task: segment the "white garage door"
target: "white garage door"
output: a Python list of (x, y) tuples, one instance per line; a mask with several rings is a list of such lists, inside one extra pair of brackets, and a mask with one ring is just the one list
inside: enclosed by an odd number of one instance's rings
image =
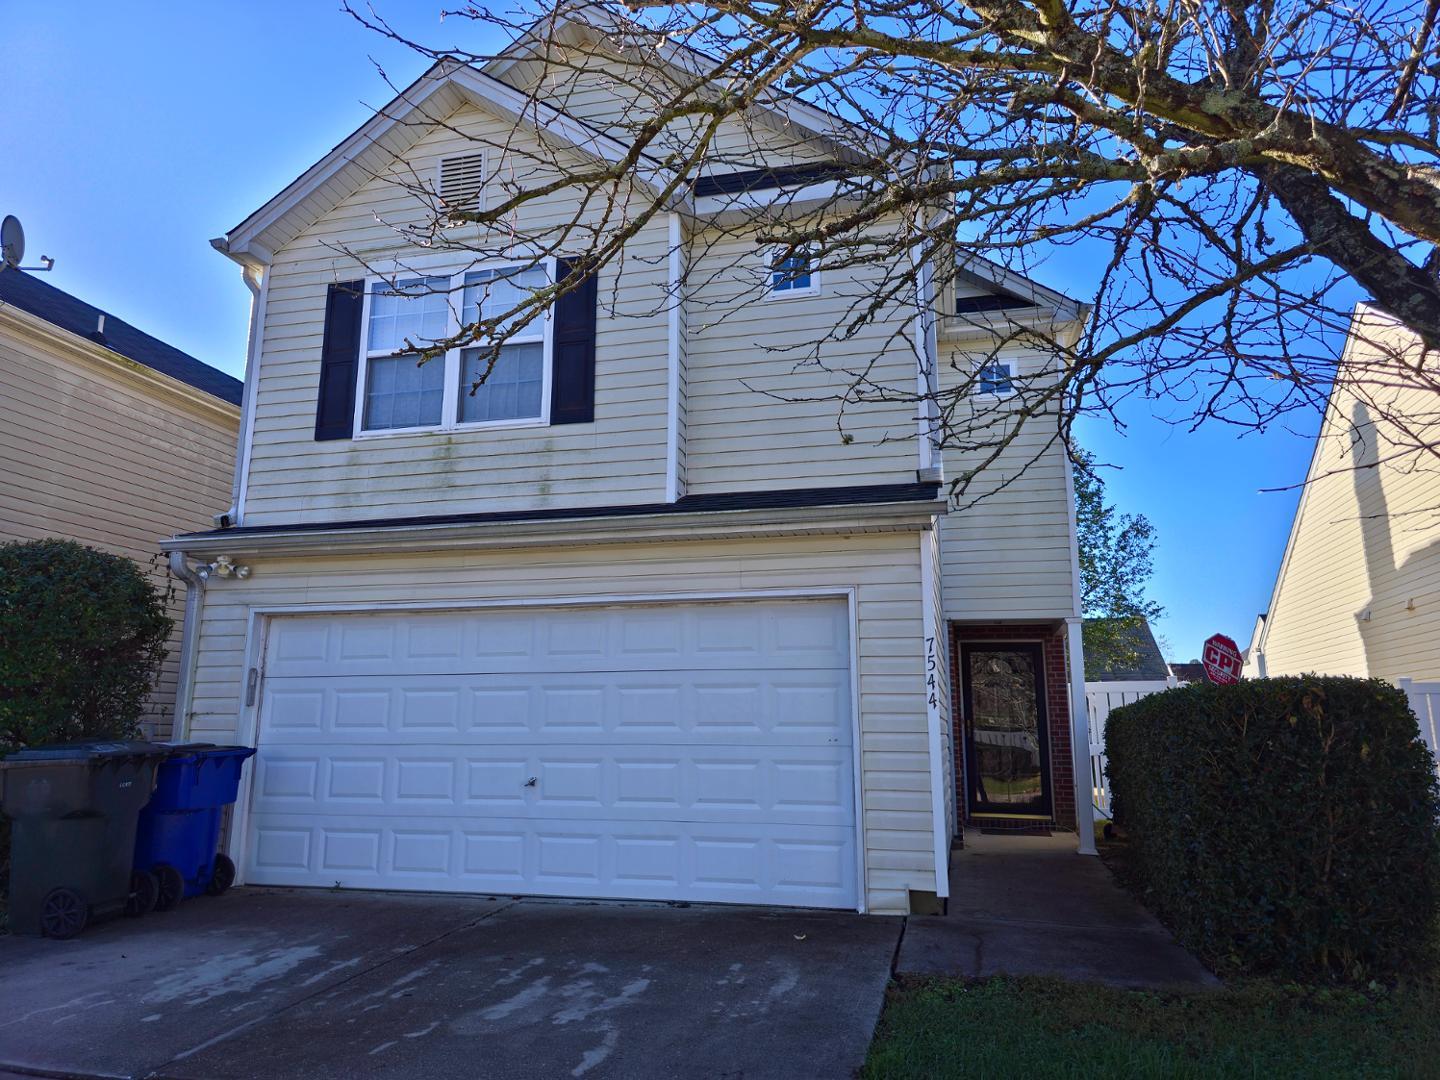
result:
[(276, 618), (267, 642), (256, 769), (245, 857), (246, 880), (260, 884), (713, 901), (854, 908), (857, 888), (849, 640), (844, 602), (784, 600)]

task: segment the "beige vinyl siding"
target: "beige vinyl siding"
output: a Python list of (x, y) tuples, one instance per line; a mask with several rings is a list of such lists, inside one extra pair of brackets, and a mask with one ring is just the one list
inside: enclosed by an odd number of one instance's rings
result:
[[(628, 147), (634, 140), (636, 127), (658, 115), (662, 109), (671, 110), (678, 84), (655, 63), (644, 66), (628, 63), (596, 45), (580, 46), (566, 53), (561, 63), (546, 69), (538, 59), (518, 63), (500, 75), (501, 80), (529, 94), (538, 93), (554, 107), (616, 138)], [(779, 115), (756, 109), (740, 115), (727, 115), (716, 124), (698, 171), (702, 173), (720, 173), (833, 160), (829, 147)], [(670, 122), (647, 151), (657, 159), (670, 154), (689, 156), (698, 146), (699, 137), (712, 121), (709, 117), (679, 116)]]
[[(211, 528), (211, 516), (230, 505), (239, 408), (215, 400), (215, 409), (193, 404), (182, 394), (150, 384), (147, 370), (117, 357), (113, 362), (87, 356), (59, 336), (0, 326), (0, 541), (63, 538), (131, 558), (147, 571), (163, 594), (172, 587), (157, 541), (180, 532)], [(147, 706), (146, 721), (150, 734), (168, 736), (173, 713), (184, 597), (184, 585), (176, 582), (168, 610), (176, 625), (157, 686)]]
[[(1377, 419), (1376, 410), (1342, 387), (1332, 396), (1267, 623), (1262, 649), (1268, 675), (1314, 673), (1428, 680), (1440, 678), (1440, 465), (1431, 453), (1411, 451), (1416, 435), (1400, 437), (1391, 425)], [(1440, 431), (1434, 391), (1406, 389), (1383, 407), (1413, 419), (1417, 435), (1433, 446)], [(1352, 339), (1347, 365), (1373, 363), (1380, 350)], [(1363, 333), (1404, 348), (1406, 340), (1373, 322)], [(1370, 399), (1385, 393), (1371, 384), (1363, 394)]]
[(897, 305), (878, 314), (849, 339), (821, 341), (873, 298), (875, 283), (886, 275), (883, 267), (820, 271), (820, 294), (768, 300), (769, 259), (751, 237), (709, 228), (692, 239), (688, 304), (687, 379), (687, 450), (689, 491), (695, 492), (914, 482), (918, 459), (914, 403), (853, 401), (856, 385), (914, 395), (917, 363), (911, 336), (895, 332), (914, 318), (914, 310)]
[[(390, 176), (373, 179), (276, 255), (269, 277), (244, 521), (250, 525), (651, 502), (665, 498), (668, 320), (665, 304), (669, 242), (666, 216), (657, 215), (600, 276), (595, 423), (388, 435), (316, 443), (313, 433), (327, 285), (364, 275), (352, 251), (377, 267), (418, 253), (399, 244), (398, 231), (427, 221), (426, 203), (402, 185), (433, 173), (440, 157), (485, 145), (498, 152), (489, 167), (506, 180), (518, 170), (525, 185), (539, 183), (548, 151), (510, 122), (468, 106), (418, 141)], [(689, 238), (681, 398), (682, 470), (688, 492), (705, 492), (913, 481), (916, 462), (912, 405), (840, 402), (857, 377), (907, 393), (915, 385), (912, 347), (883, 316), (847, 341), (824, 345), (821, 366), (805, 363), (819, 326), (835, 326), (870, 293), (870, 282), (857, 270), (828, 274), (820, 297), (765, 300), (766, 261), (745, 238), (705, 231)], [(516, 228), (521, 236), (563, 227), (576, 212), (570, 193), (527, 205)], [(481, 247), (473, 227), (453, 235)], [(893, 318), (904, 323), (912, 314), (897, 305)], [(457, 253), (455, 269), (470, 261)]]
[[(874, 284), (886, 276), (883, 268), (837, 271), (824, 276), (822, 296), (768, 300), (768, 262), (752, 236), (733, 227), (699, 230), (687, 238), (682, 458), (687, 492), (705, 492), (912, 481), (916, 464), (914, 406), (844, 402), (859, 377), (875, 387), (911, 394), (916, 383), (913, 344), (895, 331), (915, 316), (901, 304), (879, 314), (855, 337), (825, 345), (816, 362), (812, 348), (817, 339), (849, 319), (872, 298)], [(656, 73), (581, 44), (564, 56), (564, 66), (545, 70), (537, 61), (515, 66), (502, 77), (530, 92), (543, 85), (545, 100), (629, 143), (635, 121), (651, 117), (674, 89)], [(701, 171), (715, 173), (832, 160), (828, 146), (779, 116), (758, 111), (726, 120), (717, 130)], [(659, 145), (684, 154), (695, 144), (695, 123), (683, 118), (673, 123)]]
[(915, 532), (842, 537), (594, 546), (547, 550), (467, 551), (409, 555), (322, 556), (310, 559), (252, 557), (250, 580), (215, 582), (209, 589), (201, 628), (190, 738), (227, 741), (240, 737), (239, 715), (250, 609), (331, 604), (364, 606), (428, 601), (459, 606), (516, 598), (535, 603), (591, 596), (660, 598), (767, 590), (854, 589), (858, 622), (857, 665), (867, 903), (871, 910), (890, 913), (908, 912), (908, 890), (935, 889), (927, 722), (924, 691), (919, 549)]
[[(397, 228), (427, 221), (426, 203), (401, 185), (412, 170), (427, 177), (445, 154), (473, 152), (477, 143), (508, 149), (490, 168), (507, 178), (516, 169), (526, 185), (537, 183), (548, 152), (509, 122), (468, 107), (419, 140), (393, 174), (367, 183), (277, 255), (270, 274), (245, 522), (256, 524), (658, 501), (664, 497), (667, 321), (664, 306), (668, 242), (664, 216), (658, 216), (600, 276), (595, 421), (591, 424), (480, 429), (316, 442), (313, 436), (326, 292), (329, 283), (363, 276), (362, 267), (339, 251), (361, 252), (372, 265), (420, 253), (397, 242)], [(522, 235), (562, 226), (576, 215), (572, 194), (529, 203), (518, 226)], [(461, 242), (492, 249), (508, 243), (503, 235), (479, 239), (473, 226), (453, 233)], [(476, 257), (456, 251), (452, 269), (461, 270)], [(578, 233), (571, 244), (580, 251), (587, 241)]]
[[(941, 519), (942, 561), (944, 568), (944, 608), (947, 618), (971, 620), (1028, 620), (1072, 617), (1076, 615), (1065, 450), (1056, 436), (1056, 419), (1039, 415), (1025, 422), (1017, 438), (963, 491), (951, 495), (951, 512)], [(945, 450), (945, 476), (952, 481), (984, 461), (989, 452)], [(942, 343), (941, 386), (953, 385), (955, 366), (974, 363), (970, 353)], [(1017, 363), (1017, 372), (1027, 372), (1046, 362), (1042, 357), (1016, 348), (1003, 354)], [(975, 409), (1005, 408), (1004, 403), (977, 398)], [(956, 410), (957, 424), (964, 424), (963, 411)]]

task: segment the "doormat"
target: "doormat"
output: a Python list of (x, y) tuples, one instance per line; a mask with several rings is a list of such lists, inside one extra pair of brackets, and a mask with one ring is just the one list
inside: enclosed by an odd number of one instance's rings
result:
[(1042, 826), (1028, 826), (1015, 828), (993, 827), (986, 827), (979, 830), (982, 835), (1029, 836), (1051, 836), (1053, 831), (1049, 828)]

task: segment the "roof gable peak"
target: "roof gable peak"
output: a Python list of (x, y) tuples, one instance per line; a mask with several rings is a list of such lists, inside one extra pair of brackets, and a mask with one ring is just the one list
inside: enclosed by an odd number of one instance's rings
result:
[[(432, 124), (440, 124), (459, 107), (467, 104), (488, 109), (515, 123), (526, 125), (591, 157), (613, 163), (625, 160), (631, 152), (621, 141), (473, 66), (448, 57), (438, 61), (284, 189), (223, 236), (211, 241), (218, 250), (246, 266), (268, 265), (276, 251), (407, 152)], [(660, 164), (642, 153), (635, 174), (641, 182), (658, 191), (664, 182)]]

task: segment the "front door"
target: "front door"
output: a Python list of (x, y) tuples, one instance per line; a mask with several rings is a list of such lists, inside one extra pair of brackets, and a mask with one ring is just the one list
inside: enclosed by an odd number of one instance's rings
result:
[(973, 643), (960, 646), (966, 743), (966, 771), (969, 810), (972, 816), (1049, 818), (1052, 813), (1048, 730), (1046, 721), (1042, 646), (1038, 643)]

